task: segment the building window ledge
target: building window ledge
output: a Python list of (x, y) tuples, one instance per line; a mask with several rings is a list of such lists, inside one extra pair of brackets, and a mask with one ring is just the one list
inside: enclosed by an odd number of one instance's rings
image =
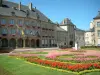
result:
[(31, 26), (27, 25), (28, 28), (31, 28), (29, 27)]
[(12, 36), (15, 36), (15, 34), (12, 34)]
[(35, 26), (31, 26), (34, 28), (35, 28)]
[(15, 26), (12, 24), (8, 25), (11, 26)]
[(37, 28), (40, 29), (40, 27)]
[(7, 36), (7, 34), (5, 33), (3, 33), (2, 36)]
[(5, 26), (5, 24), (1, 24), (1, 26)]
[(22, 25), (19, 25), (19, 27), (22, 27)]

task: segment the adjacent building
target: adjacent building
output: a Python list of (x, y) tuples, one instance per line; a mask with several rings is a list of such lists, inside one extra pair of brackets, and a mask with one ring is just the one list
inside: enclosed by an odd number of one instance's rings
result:
[(75, 28), (76, 26), (72, 23), (70, 19), (66, 18), (60, 23), (60, 27), (66, 31), (67, 32), (67, 36), (68, 40), (67, 38), (68, 42), (67, 40), (68, 44), (68, 47), (74, 47), (75, 45)]
[(97, 16), (92, 19), (94, 20), (90, 22), (90, 28), (87, 32), (86, 30), (85, 37), (85, 45), (89, 45), (90, 46), (91, 45), (96, 46), (100, 46), (100, 11), (99, 11)]

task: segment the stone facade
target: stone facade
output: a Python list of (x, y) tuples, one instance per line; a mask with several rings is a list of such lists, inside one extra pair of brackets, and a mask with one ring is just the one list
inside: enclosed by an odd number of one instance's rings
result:
[(85, 46), (94, 46), (94, 32), (90, 31), (86, 31), (85, 34)]
[(72, 21), (67, 18), (65, 19), (61, 22), (60, 27), (64, 29), (67, 33), (66, 32), (67, 36), (67, 46), (70, 47), (74, 47), (75, 45), (75, 25), (71, 22)]
[(78, 48), (83, 47), (81, 46), (85, 46), (85, 38), (84, 37), (85, 31), (77, 28), (75, 28), (75, 41), (77, 44)]
[(56, 26), (56, 34), (57, 46), (60, 47), (68, 47), (68, 32), (67, 32), (59, 26)]
[[(77, 38), (79, 36), (83, 38), (84, 33), (79, 30), (76, 31), (76, 26), (67, 18), (62, 21), (61, 24), (56, 24), (54, 23), (42, 13), (37, 9), (35, 8), (37, 7), (32, 8), (32, 3), (31, 3), (27, 6), (21, 4), (21, 1), (19, 4), (7, 1), (2, 1), (4, 2), (0, 2), (0, 47), (6, 47), (21, 48), (32, 47), (30, 48), (49, 47), (59, 47), (64, 46), (69, 47), (73, 47), (75, 46), (75, 42), (76, 36), (77, 34)], [(82, 41), (84, 43), (83, 41), (85, 40), (79, 40)], [(81, 42), (78, 43), (81, 45)]]
[[(86, 41), (86, 43), (87, 43), (87, 41), (88, 41), (89, 45), (100, 46), (100, 10), (98, 14), (95, 18), (93, 18), (93, 21), (90, 22), (90, 30), (89, 31), (86, 31), (86, 33), (85, 33), (85, 41)], [(88, 36), (87, 36), (88, 35)], [(87, 39), (88, 39), (88, 40)], [(87, 44), (86, 44), (87, 45)]]
[[(14, 3), (6, 1), (3, 1), (2, 6), (0, 8), (0, 36), (1, 41), (0, 41), (1, 43), (0, 44), (2, 44), (1, 47), (11, 47), (15, 48), (22, 47), (54, 47), (56, 46), (55, 37), (55, 24), (50, 21), (50, 19), (49, 19), (41, 13), (35, 8), (32, 8), (32, 4), (30, 4), (28, 8), (28, 5), (27, 7), (23, 5)], [(3, 6), (4, 5), (6, 6)], [(7, 10), (9, 11), (6, 11)]]

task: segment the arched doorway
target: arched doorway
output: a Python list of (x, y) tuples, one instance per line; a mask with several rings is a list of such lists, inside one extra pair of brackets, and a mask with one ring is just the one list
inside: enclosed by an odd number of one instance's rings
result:
[(33, 38), (31, 41), (31, 47), (35, 47), (35, 40)]
[(30, 43), (29, 39), (26, 39), (25, 42), (25, 47), (30, 47)]
[(1, 40), (2, 42), (2, 47), (8, 47), (8, 40), (5, 38)]
[(13, 48), (17, 47), (16, 46), (16, 40), (13, 38), (9, 40), (9, 46)]
[(18, 39), (17, 45), (19, 46), (17, 47), (23, 47), (23, 39), (19, 38), (21, 39)]
[(70, 46), (73, 47), (73, 41), (70, 41)]
[(36, 41), (36, 46), (39, 47), (40, 45), (40, 40), (38, 38)]

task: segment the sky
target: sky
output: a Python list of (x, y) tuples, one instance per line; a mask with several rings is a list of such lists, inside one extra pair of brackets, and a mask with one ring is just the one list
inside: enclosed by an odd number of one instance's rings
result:
[(90, 23), (93, 19), (98, 13), (99, 10), (100, 12), (100, 0), (10, 0), (11, 1), (19, 3), (21, 1), (21, 2), (23, 5), (27, 5), (27, 7), (29, 3), (32, 2), (33, 6), (34, 7), (35, 7), (50, 19), (54, 22), (62, 23), (61, 22), (64, 18), (68, 18), (71, 19), (72, 22), (79, 28), (84, 30), (88, 30), (90, 26)]

